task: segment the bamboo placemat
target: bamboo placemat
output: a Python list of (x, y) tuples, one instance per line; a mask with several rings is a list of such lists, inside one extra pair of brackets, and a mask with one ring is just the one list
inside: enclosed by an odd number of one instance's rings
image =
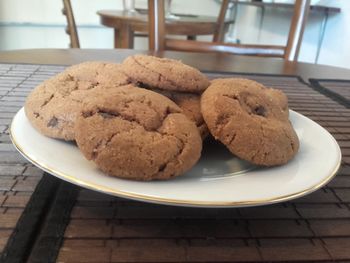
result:
[[(44, 180), (41, 188), (36, 189), (36, 197), (32, 199), (32, 195), (43, 176), (44, 172), (35, 167), (25, 160), (16, 150), (10, 141), (9, 130), (10, 124), (12, 119), (15, 114), (24, 104), (25, 99), (28, 94), (35, 86), (51, 76), (63, 70), (62, 66), (21, 65), (15, 64), (0, 64), (0, 252), (2, 252), (11, 236), (17, 236), (11, 241), (16, 243), (16, 247), (20, 249), (15, 252), (20, 259), (23, 254), (20, 250), (28, 245), (25, 243), (32, 237), (35, 224), (37, 223), (41, 214), (39, 210), (45, 207), (45, 198), (52, 193), (46, 192), (53, 188), (53, 180), (51, 177)], [(17, 223), (24, 220), (24, 224)]]
[(310, 79), (310, 83), (317, 89), (332, 97), (342, 103), (349, 107), (350, 103), (350, 80), (345, 80), (323, 79)]
[[(296, 77), (289, 77), (258, 75), (242, 75), (273, 87), (280, 88), (288, 95), (291, 108), (307, 116), (320, 124), (333, 134), (341, 147), (343, 155), (342, 166), (337, 176), (325, 187), (307, 196), (288, 202), (269, 206), (234, 209), (213, 209), (172, 207), (143, 203), (114, 197), (79, 188), (67, 183), (52, 184), (56, 192), (49, 202), (44, 205), (45, 213), (37, 222), (33, 240), (26, 245), (30, 262), (137, 262), (172, 262), (283, 261), (346, 261), (350, 259), (350, 110), (332, 98), (320, 93)], [(27, 181), (30, 176), (24, 175), (27, 170), (36, 171), (38, 179), (43, 175), (40, 171), (19, 158), (10, 163), (0, 162), (0, 166), (19, 167), (12, 180), (16, 182), (7, 190), (2, 192), (6, 201), (9, 192), (16, 196), (19, 192), (14, 190), (18, 180)], [(17, 90), (8, 90), (3, 96), (22, 95), (22, 104), (3, 106), (1, 96), (0, 117), (10, 121), (16, 108), (22, 106), (27, 91), (21, 92), (20, 84), (15, 84)], [(0, 222), (0, 231), (7, 230), (7, 238), (2, 239), (7, 252), (12, 250), (16, 243), (8, 244), (7, 240), (16, 227), (17, 219), (7, 219), (13, 226), (7, 227)], [(46, 196), (39, 184), (33, 195), (34, 185), (27, 193), (27, 197), (31, 195), (30, 204), (35, 196)], [(211, 77), (238, 77), (233, 74), (207, 74)], [(28, 222), (28, 217), (23, 217), (20, 226)], [(18, 208), (21, 214), (28, 207), (24, 204), (22, 208)], [(38, 68), (49, 68), (45, 66), (32, 65)], [(13, 169), (5, 167), (4, 172)], [(11, 156), (6, 153), (2, 156)], [(4, 65), (12, 67), (17, 65)], [(6, 133), (1, 138), (6, 138)], [(6, 186), (4, 182), (1, 187)]]

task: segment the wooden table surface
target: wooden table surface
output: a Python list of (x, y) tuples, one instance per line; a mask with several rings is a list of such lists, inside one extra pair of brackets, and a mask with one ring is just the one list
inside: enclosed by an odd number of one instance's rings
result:
[(350, 108), (347, 90), (350, 86), (350, 70), (324, 66), (288, 62), (278, 59), (259, 58), (223, 55), (167, 52), (158, 55), (179, 59), (206, 72), (208, 78), (229, 77), (246, 77), (284, 91), (288, 97), (290, 108), (297, 111), (320, 124), (331, 133), (340, 145), (343, 156), (340, 171), (330, 183), (311, 194), (291, 201), (262, 207), (231, 208), (221, 209), (175, 207), (151, 204), (119, 198), (81, 188), (65, 182), (45, 173), (25, 160), (10, 143), (9, 126), (14, 115), (23, 105), (26, 97), (32, 89), (43, 81), (64, 70), (65, 65), (91, 60), (104, 60), (121, 62), (126, 56), (140, 52), (132, 50), (47, 50), (27, 50), (0, 52), (0, 262), (94, 262), (98, 263), (121, 262), (281, 262), (350, 262)]
[(210, 71), (236, 72), (285, 75), (300, 76), (306, 81), (310, 78), (317, 78), (350, 79), (350, 69), (339, 68), (329, 66), (287, 61), (277, 58), (266, 58), (220, 54), (214, 54), (191, 53), (168, 51), (155, 53), (150, 51), (141, 51), (126, 49), (100, 50), (78, 49), (33, 49), (31, 50), (20, 50), (0, 52), (0, 62), (13, 63), (27, 63), (44, 64), (67, 65), (78, 63), (89, 60), (102, 60), (120, 62), (128, 56), (134, 54), (139, 54), (139, 53), (156, 55), (180, 60), (201, 70)]

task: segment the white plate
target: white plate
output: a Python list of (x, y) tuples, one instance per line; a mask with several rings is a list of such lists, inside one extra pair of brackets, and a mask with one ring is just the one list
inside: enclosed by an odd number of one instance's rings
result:
[(34, 164), (52, 175), (77, 185), (101, 192), (122, 197), (156, 203), (186, 206), (215, 207), (237, 207), (269, 204), (288, 200), (299, 197), (317, 190), (331, 180), (340, 166), (341, 158), (340, 148), (334, 138), (323, 128), (316, 123), (300, 114), (290, 111), (290, 118), (300, 140), (300, 149), (295, 158), (284, 166), (269, 168), (254, 167), (236, 158), (218, 143), (211, 143), (205, 145), (200, 161), (193, 169), (182, 176), (168, 181), (139, 182), (109, 177), (99, 171), (93, 163), (85, 159), (75, 144), (49, 138), (42, 135), (33, 128), (26, 117), (23, 108), (14, 117), (11, 127), (11, 137), (14, 144), (21, 154)]

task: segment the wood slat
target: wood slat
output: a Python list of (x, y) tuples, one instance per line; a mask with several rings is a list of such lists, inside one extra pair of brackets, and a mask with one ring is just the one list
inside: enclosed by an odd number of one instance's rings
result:
[[(63, 70), (63, 66), (48, 66), (30, 65), (8, 64), (0, 64), (0, 208), (1, 212), (0, 217), (0, 256), (8, 242), (9, 238), (13, 237), (15, 232), (18, 221), (21, 217), (38, 183), (41, 179), (43, 175), (43, 171), (35, 167), (25, 160), (13, 147), (9, 137), (9, 126), (13, 117), (19, 108), (24, 105), (25, 98), (30, 91), (39, 83), (53, 75)], [(21, 255), (21, 251), (17, 251), (19, 257)]]

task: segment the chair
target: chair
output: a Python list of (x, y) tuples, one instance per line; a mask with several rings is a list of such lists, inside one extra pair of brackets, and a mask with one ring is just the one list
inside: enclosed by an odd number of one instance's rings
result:
[[(70, 0), (63, 0), (64, 7), (61, 12), (66, 16), (67, 22), (66, 32), (70, 38), (70, 48), (80, 48), (79, 40), (76, 26), (73, 12)], [(223, 41), (224, 34), (228, 27), (233, 21), (229, 20), (225, 20), (225, 16), (228, 6), (229, 2), (224, 1), (221, 7), (221, 11), (216, 24), (217, 24), (213, 37), (213, 41)], [(149, 34), (139, 33), (134, 33), (133, 36), (143, 37), (147, 37)], [(190, 39), (194, 40), (196, 36), (186, 36)], [(206, 30), (210, 30), (207, 25)], [(148, 28), (146, 24), (146, 30)], [(174, 25), (172, 28), (174, 29)], [(203, 26), (201, 30), (203, 30)]]
[[(289, 60), (297, 60), (301, 44), (303, 34), (310, 6), (310, 0), (296, 0), (294, 7), (294, 11), (288, 36), (287, 42), (285, 46), (271, 45), (247, 45), (223, 43), (223, 37), (220, 31), (219, 36), (214, 37), (213, 42), (209, 42), (185, 40), (166, 38), (164, 11), (164, 0), (148, 0), (149, 30), (149, 49), (156, 51), (170, 50), (194, 52), (218, 52), (234, 54), (279, 57)], [(224, 0), (219, 14), (218, 21), (225, 18), (224, 7), (229, 4), (230, 0)]]
[(70, 0), (63, 0), (63, 5), (62, 14), (66, 16), (67, 22), (66, 33), (69, 35), (70, 39), (70, 47), (73, 48), (80, 48), (80, 45), (77, 30), (74, 17), (72, 8)]

